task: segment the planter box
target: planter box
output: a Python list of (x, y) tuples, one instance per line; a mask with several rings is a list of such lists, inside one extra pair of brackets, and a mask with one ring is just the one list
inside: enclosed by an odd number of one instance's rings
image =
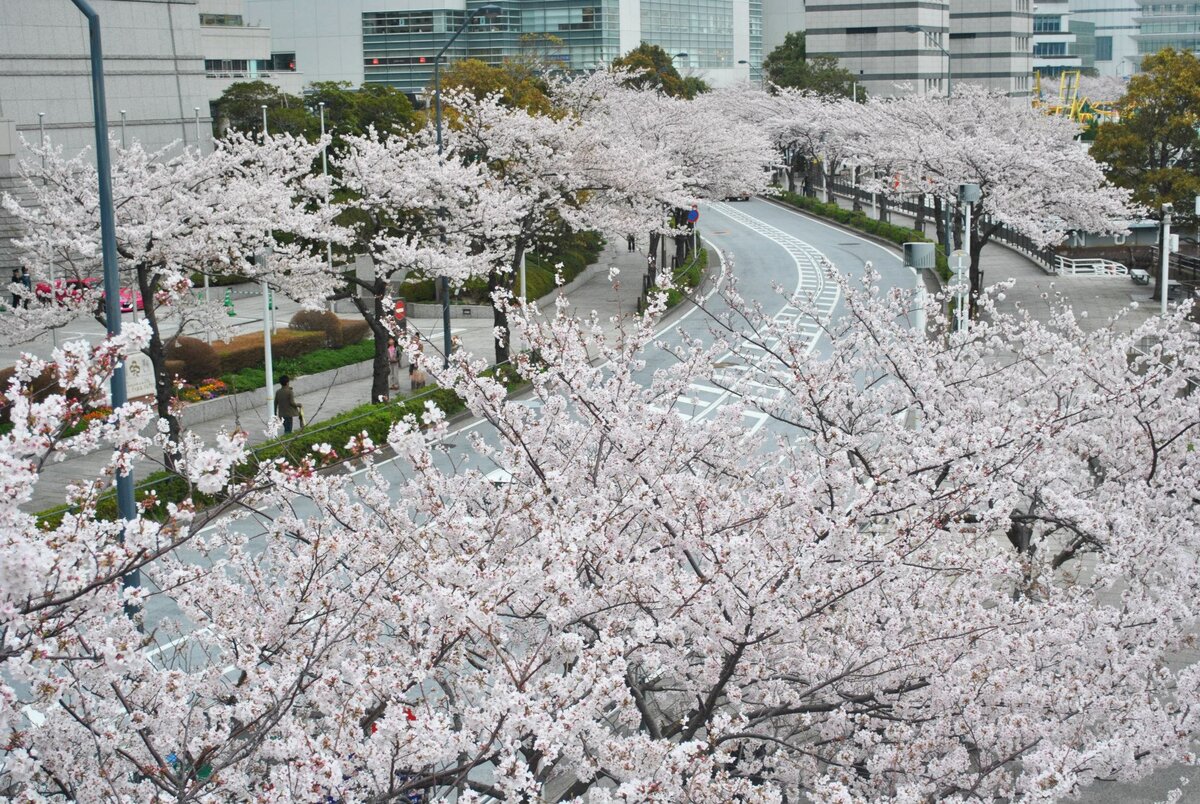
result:
[[(189, 404), (185, 404), (179, 416), (183, 428), (225, 417), (233, 418), (238, 411), (250, 410), (264, 406), (266, 399), (266, 390), (261, 388), (254, 390)], [(297, 396), (328, 388), (337, 383), (358, 380), (371, 377), (373, 369), (373, 359), (312, 375), (303, 375), (292, 378), (291, 384)]]

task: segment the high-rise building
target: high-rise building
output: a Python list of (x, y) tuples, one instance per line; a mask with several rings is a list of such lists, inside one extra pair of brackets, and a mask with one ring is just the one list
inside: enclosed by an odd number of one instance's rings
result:
[(1136, 19), (1138, 30), (1136, 37), (1138, 58), (1154, 53), (1166, 47), (1200, 54), (1200, 2), (1159, 2), (1155, 0), (1139, 0), (1140, 12)]
[[(899, 0), (887, 3), (840, 0), (807, 0), (804, 16), (807, 32), (807, 53), (814, 56), (832, 56), (875, 95), (924, 94), (946, 93), (948, 83), (966, 82), (985, 85), (1017, 96), (1030, 92), (1032, 33), (1030, 0), (972, 0), (968, 3), (948, 0)], [(764, 17), (771, 20), (788, 0), (767, 0)]]
[[(446, 54), (445, 63), (469, 57), (494, 64), (527, 53), (560, 65), (566, 71), (584, 71), (604, 65), (643, 42), (659, 45), (676, 57), (676, 65), (684, 75), (695, 75), (717, 86), (754, 78), (762, 63), (762, 0), (496, 0), (501, 10), (496, 17), (476, 19)], [(490, 3), (483, 0), (246, 0), (250, 18), (271, 28), (273, 52), (295, 54), (296, 65), (308, 81), (384, 82), (415, 96), (432, 82), (434, 56), (472, 11)]]
[(1032, 90), (1032, 23), (1029, 0), (973, 0), (952, 4), (950, 12), (950, 43), (954, 80), (982, 85), (1016, 96), (1027, 96)]
[(1033, 34), (1033, 70), (1044, 78), (1060, 76), (1064, 72), (1081, 70), (1082, 60), (1078, 51), (1077, 36), (1070, 29), (1071, 14), (1068, 0), (1036, 0), (1034, 7)]
[(949, 65), (948, 50), (950, 27), (949, 0), (898, 0), (886, 3), (838, 0), (809, 0), (805, 5), (806, 43), (808, 56), (833, 56), (873, 95), (936, 94), (945, 92)]
[(210, 99), (215, 100), (234, 82), (261, 80), (277, 85), (282, 91), (293, 94), (302, 92), (305, 81), (303, 74), (298, 71), (294, 52), (272, 52), (270, 28), (246, 20), (245, 0), (199, 0), (199, 15), (202, 51), (206, 78), (206, 90)]
[(1095, 25), (1095, 45), (1094, 68), (1101, 76), (1128, 77), (1137, 72), (1140, 62), (1136, 37), (1138, 33), (1137, 19), (1141, 10), (1137, 0), (1070, 0), (1071, 25), (1075, 29), (1077, 21)]
[[(107, 119), (109, 131), (156, 149), (175, 142), (210, 144), (209, 96), (201, 47), (200, 8), (195, 0), (91, 0), (101, 20), (106, 78)], [(69, 0), (39, 0), (35, 2), (0, 2), (0, 189), (20, 194), (22, 182), (16, 177), (18, 159), (29, 157), (22, 140), (37, 142), (42, 132), (69, 155), (95, 145), (87, 21)], [(12, 219), (0, 210), (0, 275), (6, 275), (18, 260), (10, 240), (20, 234)]]

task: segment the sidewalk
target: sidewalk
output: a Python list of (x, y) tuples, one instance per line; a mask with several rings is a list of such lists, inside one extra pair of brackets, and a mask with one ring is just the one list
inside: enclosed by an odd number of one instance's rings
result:
[[(1053, 304), (1066, 301), (1073, 308), (1081, 329), (1089, 333), (1104, 328), (1111, 318), (1134, 302), (1138, 304), (1137, 309), (1127, 312), (1116, 324), (1116, 328), (1123, 331), (1132, 330), (1157, 314), (1159, 304), (1149, 298), (1153, 287), (1135, 286), (1128, 277), (1070, 276), (1051, 275), (1023, 254), (998, 242), (990, 242), (982, 251), (980, 262), (985, 286), (1010, 279), (1015, 280), (1014, 286), (1004, 293), (1005, 298), (997, 303), (997, 310), (1010, 314), (1025, 310), (1032, 318), (1043, 322), (1050, 319)], [(889, 209), (889, 222), (910, 227), (916, 222), (911, 215)], [(838, 196), (838, 205), (848, 210), (852, 207), (852, 200)], [(863, 205), (863, 213), (875, 218), (870, 205)], [(926, 232), (932, 236), (932, 221), (926, 221)]]
[[(622, 243), (607, 245), (596, 262), (565, 288), (572, 313), (585, 318), (595, 309), (608, 329), (614, 328), (608, 319), (635, 314), (646, 262), (644, 252), (628, 252)], [(26, 510), (34, 512), (62, 505), (66, 484), (96, 477), (101, 471), (110, 453), (100, 451), (46, 464)], [(313, 425), (368, 402), (372, 380), (334, 381), (326, 387), (296, 396), (304, 407), (308, 424)], [(265, 389), (249, 394), (254, 403), (242, 405), (234, 414), (192, 426), (188, 429), (209, 444), (220, 431), (247, 430), (251, 445), (266, 441), (267, 404)], [(489, 315), (484, 319), (451, 319), (451, 333), (462, 349), (491, 361), (494, 356), (491, 319)], [(444, 330), (440, 319), (410, 319), (409, 327), (418, 330), (428, 342), (427, 355), (440, 354)], [(553, 297), (542, 298), (539, 305), (544, 314), (553, 315)], [(399, 396), (410, 392), (408, 372), (402, 370)], [(139, 473), (143, 477), (157, 468), (153, 459), (140, 464)], [(611, 266), (620, 270), (616, 288), (608, 282), (608, 271)], [(38, 348), (26, 350), (40, 353), (50, 345), (38, 343)], [(243, 324), (251, 329), (255, 322), (248, 318)], [(259, 299), (245, 299), (238, 304), (253, 303)], [(281, 303), (281, 321), (285, 310)]]

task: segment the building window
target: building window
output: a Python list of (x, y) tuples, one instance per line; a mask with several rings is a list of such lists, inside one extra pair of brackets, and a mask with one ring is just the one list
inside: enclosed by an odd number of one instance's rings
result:
[(878, 34), (878, 27), (854, 27), (852, 28), (846, 28), (846, 35), (863, 34)]
[(952, 40), (975, 39), (978, 35), (974, 32), (960, 32), (958, 33), (951, 33), (949, 38)]
[(243, 18), (241, 15), (227, 14), (210, 14), (200, 13), (200, 24), (203, 26), (214, 26), (243, 27)]
[(1058, 32), (1062, 32), (1061, 16), (1057, 15), (1040, 15), (1034, 17), (1033, 26), (1033, 31), (1037, 33)]
[(1050, 42), (1048, 43), (1037, 43), (1034, 45), (1033, 52), (1034, 57), (1046, 57), (1067, 56), (1067, 44), (1064, 42)]
[(296, 54), (293, 52), (283, 52), (279, 53), (272, 53), (271, 62), (271, 68), (275, 71), (281, 71), (292, 72), (296, 71)]

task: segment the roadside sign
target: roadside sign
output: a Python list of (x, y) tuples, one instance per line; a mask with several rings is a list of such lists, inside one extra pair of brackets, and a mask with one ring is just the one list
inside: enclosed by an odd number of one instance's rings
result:
[(402, 300), (396, 300), (394, 314), (397, 322), (404, 322), (406, 318), (406, 301), (401, 299)]

